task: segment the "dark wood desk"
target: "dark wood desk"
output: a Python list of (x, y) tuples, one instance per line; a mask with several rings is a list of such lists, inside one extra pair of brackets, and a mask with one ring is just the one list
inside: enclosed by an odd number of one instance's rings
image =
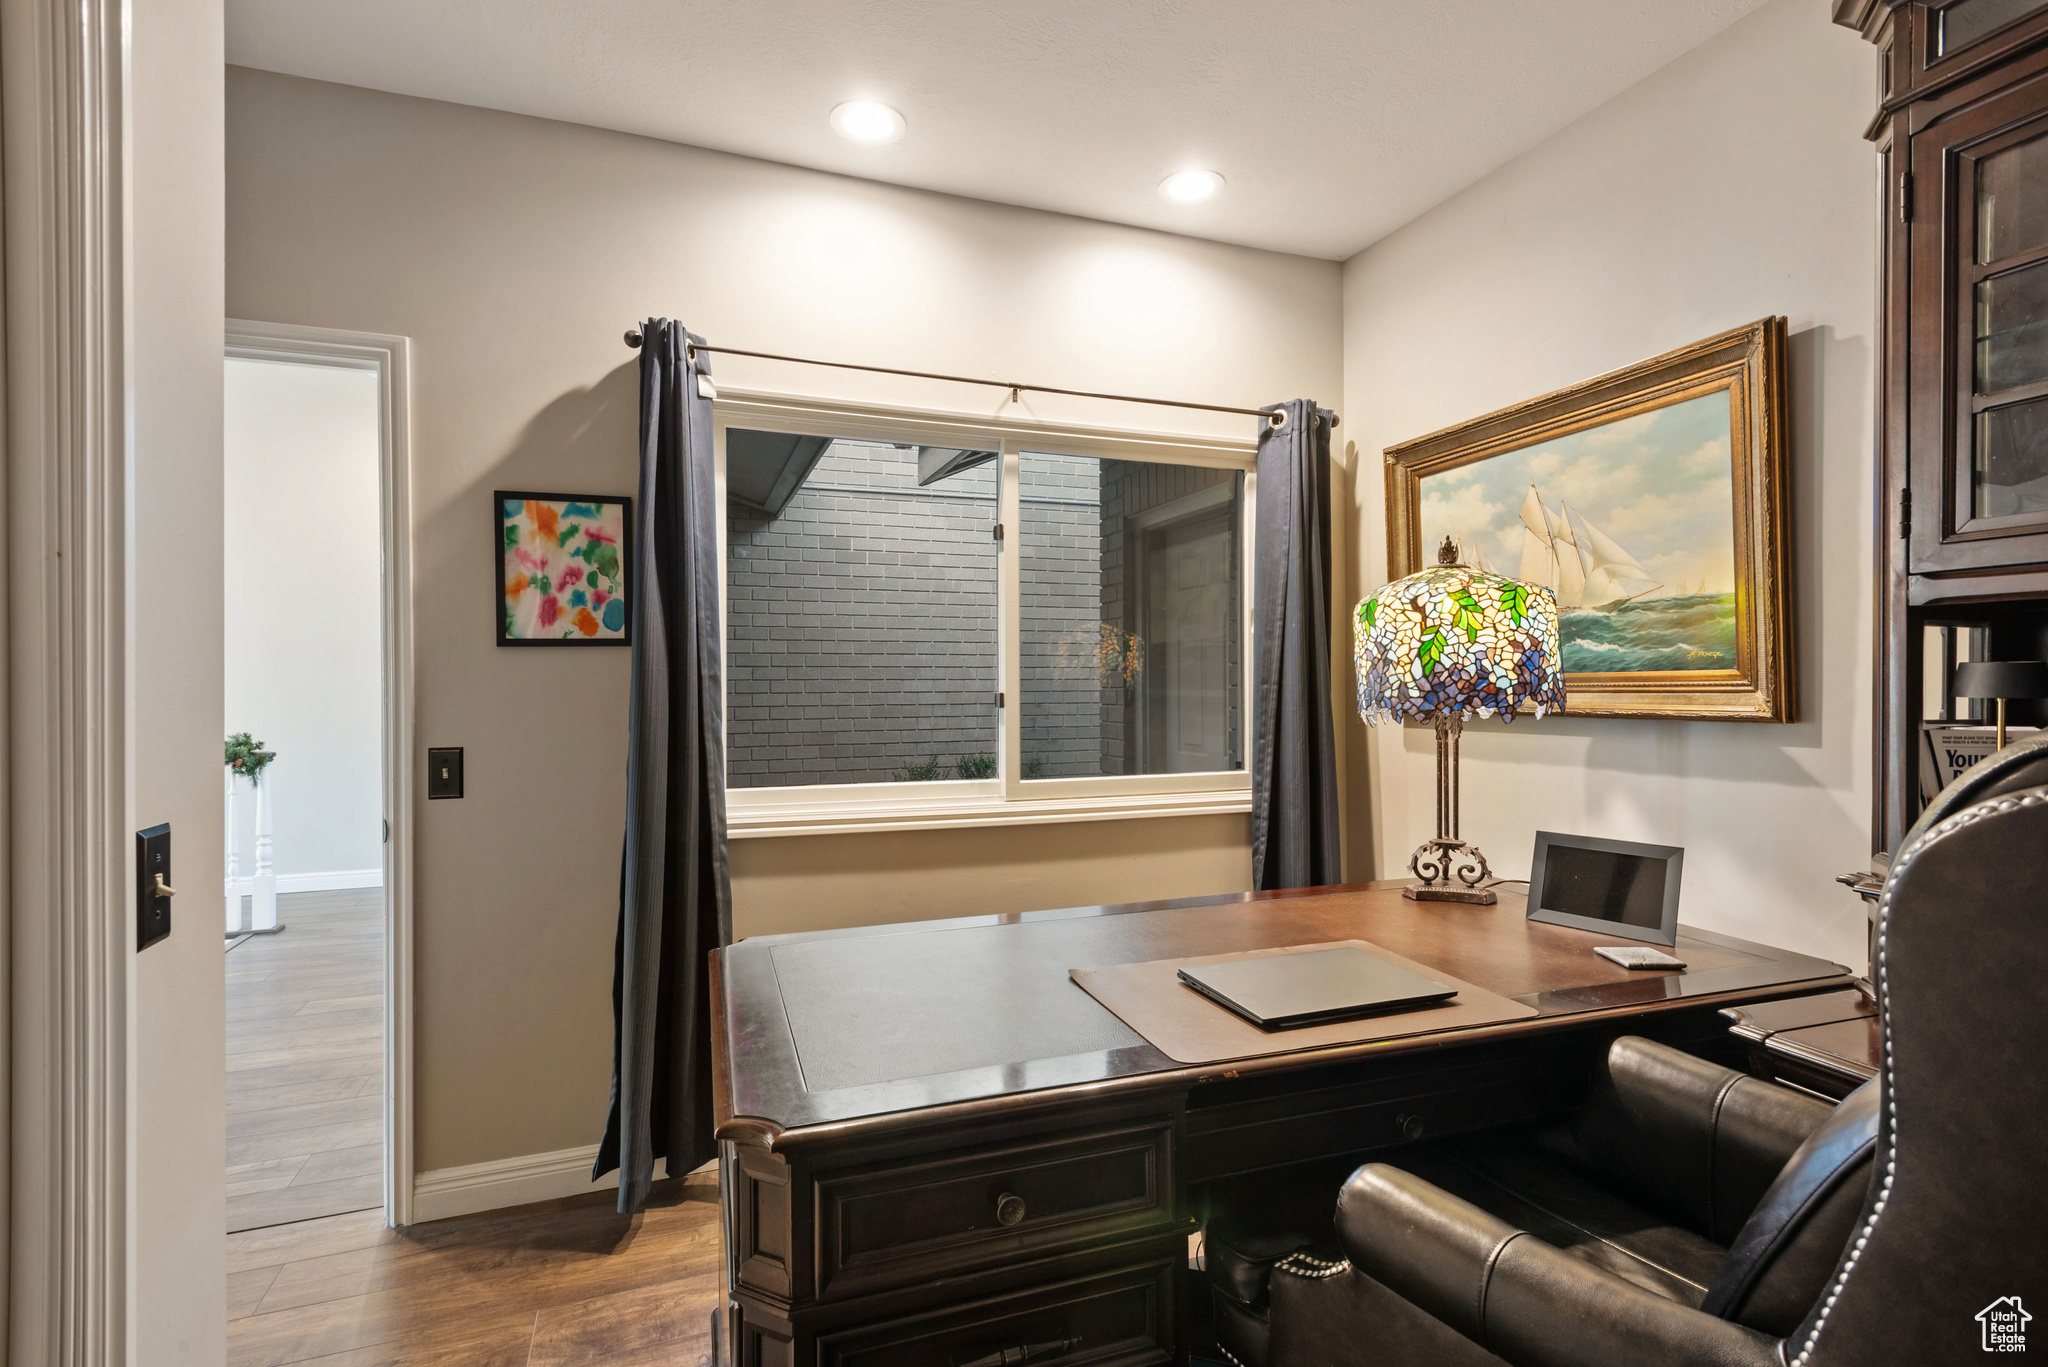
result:
[[(1393, 883), (950, 920), (753, 939), (720, 952), (713, 962), (714, 1090), (723, 1167), (734, 1358), (747, 1367), (1000, 1367), (1004, 1363), (1141, 1364), (1184, 1359), (1181, 1276), (1203, 1182), (1547, 1115), (1577, 1103), (1597, 1055), (1615, 1035), (1637, 1033), (1739, 1064), (1719, 1008), (1843, 988), (1842, 966), (1719, 935), (1681, 928), (1687, 972), (1630, 973), (1591, 952), (1614, 937), (1524, 920), (1523, 898), (1504, 887), (1497, 907), (1407, 902)], [(1359, 937), (1535, 1008), (1527, 1019), (1192, 1068), (1170, 1061), (1069, 980), (1067, 969)]]
[(1749, 1045), (1750, 1071), (1839, 1100), (1874, 1075), (1878, 1069), (1880, 1021), (1874, 1003), (1860, 989), (1851, 989), (1723, 1010), (1722, 1016), (1730, 1022), (1730, 1032)]

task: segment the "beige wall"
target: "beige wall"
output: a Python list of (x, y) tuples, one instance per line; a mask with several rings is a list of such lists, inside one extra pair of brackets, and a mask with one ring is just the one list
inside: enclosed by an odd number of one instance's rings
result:
[(1153, 900), (1244, 889), (1249, 886), (1248, 817), (1218, 815), (1172, 819), (1139, 819), (1033, 827), (733, 841), (731, 846), (735, 893), (735, 935), (739, 937), (946, 916), (1003, 913), (1077, 905)]
[[(172, 935), (134, 957), (131, 1018), (132, 1361), (143, 1366), (220, 1363), (225, 1355), (225, 1007), (221, 908), (223, 647), (221, 461), (223, 384), (222, 19), (219, 4), (182, 0), (132, 9), (130, 389), (130, 731), (132, 826), (172, 822), (175, 899)], [(125, 899), (110, 912), (132, 927), (133, 913)]]
[[(1868, 857), (1875, 157), (1860, 135), (1873, 106), (1872, 50), (1810, 0), (1777, 0), (1345, 265), (1345, 414), (1361, 491), (1360, 584), (1386, 579), (1379, 454), (1386, 447), (1772, 313), (1789, 316), (1800, 723), (1788, 726), (1556, 719), (1469, 730), (1464, 744), (1464, 829), (1504, 875), (1526, 875), (1536, 827), (1686, 846), (1684, 920), (1863, 965), (1863, 912), (1832, 879)], [(1348, 821), (1354, 848), (1387, 870), (1399, 867), (1433, 822), (1433, 741), (1424, 730), (1384, 728), (1368, 740), (1352, 719), (1354, 757), (1370, 747), (1372, 766), (1353, 763)]]
[[(404, 334), (414, 339), (413, 436), (419, 744), (467, 747), (467, 798), (422, 804), (417, 823), (418, 1167), (427, 1170), (596, 1142), (605, 1114), (611, 1042), (609, 996), (622, 810), (627, 662), (625, 651), (509, 651), (493, 646), (488, 494), (495, 486), (624, 493), (633, 486), (637, 362), (619, 335), (647, 314), (672, 314), (715, 341), (746, 348), (1245, 405), (1305, 394), (1329, 403), (1341, 385), (1336, 265), (888, 187), (580, 127), (240, 70), (229, 71), (229, 313), (238, 317)], [(740, 934), (1243, 888), (1250, 877), (1244, 819), (1198, 819), (734, 842), (735, 920)], [(1000, 392), (715, 359), (721, 383), (992, 412)], [(1132, 424), (1132, 410), (1074, 400), (1026, 405), (1041, 416)], [(1193, 414), (1147, 415), (1189, 432), (1226, 431)]]

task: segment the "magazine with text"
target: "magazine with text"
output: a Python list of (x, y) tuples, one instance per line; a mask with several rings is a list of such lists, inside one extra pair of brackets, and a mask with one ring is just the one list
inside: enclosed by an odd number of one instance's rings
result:
[[(1922, 810), (1943, 789), (1965, 771), (1997, 750), (1997, 728), (1988, 724), (1922, 722), (1919, 763)], [(2039, 728), (2008, 726), (2007, 744), (2035, 733)]]

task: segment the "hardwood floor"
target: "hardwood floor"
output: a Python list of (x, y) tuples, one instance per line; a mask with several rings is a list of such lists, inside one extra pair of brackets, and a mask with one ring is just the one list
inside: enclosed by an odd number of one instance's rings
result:
[(394, 1230), (381, 1227), (381, 1211), (367, 1210), (228, 1235), (229, 1367), (419, 1367), (566, 1367), (602, 1363), (609, 1367), (703, 1367), (713, 1362), (713, 1321), (721, 1306), (723, 1255), (716, 1172), (699, 1172), (679, 1182), (659, 1183), (648, 1210), (630, 1220), (616, 1214), (610, 1192)]
[(249, 937), (227, 953), (227, 1230), (236, 1231), (382, 1206), (383, 913), (381, 888), (280, 895), (281, 934)]

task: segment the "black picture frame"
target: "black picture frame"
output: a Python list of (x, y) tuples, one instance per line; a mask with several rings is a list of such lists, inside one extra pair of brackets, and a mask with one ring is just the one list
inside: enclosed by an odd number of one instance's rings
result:
[[(1527, 903), (1527, 919), (1592, 931), (1621, 938), (1671, 946), (1675, 944), (1684, 848), (1540, 831), (1536, 832)], [(1545, 904), (1552, 899), (1564, 902), (1566, 890), (1555, 886), (1553, 851), (1561, 849), (1637, 860), (1632, 868), (1639, 872), (1654, 864), (1662, 864), (1661, 912), (1658, 926), (1650, 926)]]
[[(492, 497), (493, 583), (493, 613), (496, 642), (499, 647), (564, 647), (593, 648), (631, 646), (638, 606), (631, 588), (636, 551), (632, 496), (508, 490), (494, 490)], [(625, 585), (623, 630), (618, 636), (592, 637), (527, 638), (508, 636), (506, 628), (505, 589), (508, 582), (508, 548), (504, 542), (504, 504), (509, 500), (619, 505), (622, 509), (620, 542), (620, 582)]]

